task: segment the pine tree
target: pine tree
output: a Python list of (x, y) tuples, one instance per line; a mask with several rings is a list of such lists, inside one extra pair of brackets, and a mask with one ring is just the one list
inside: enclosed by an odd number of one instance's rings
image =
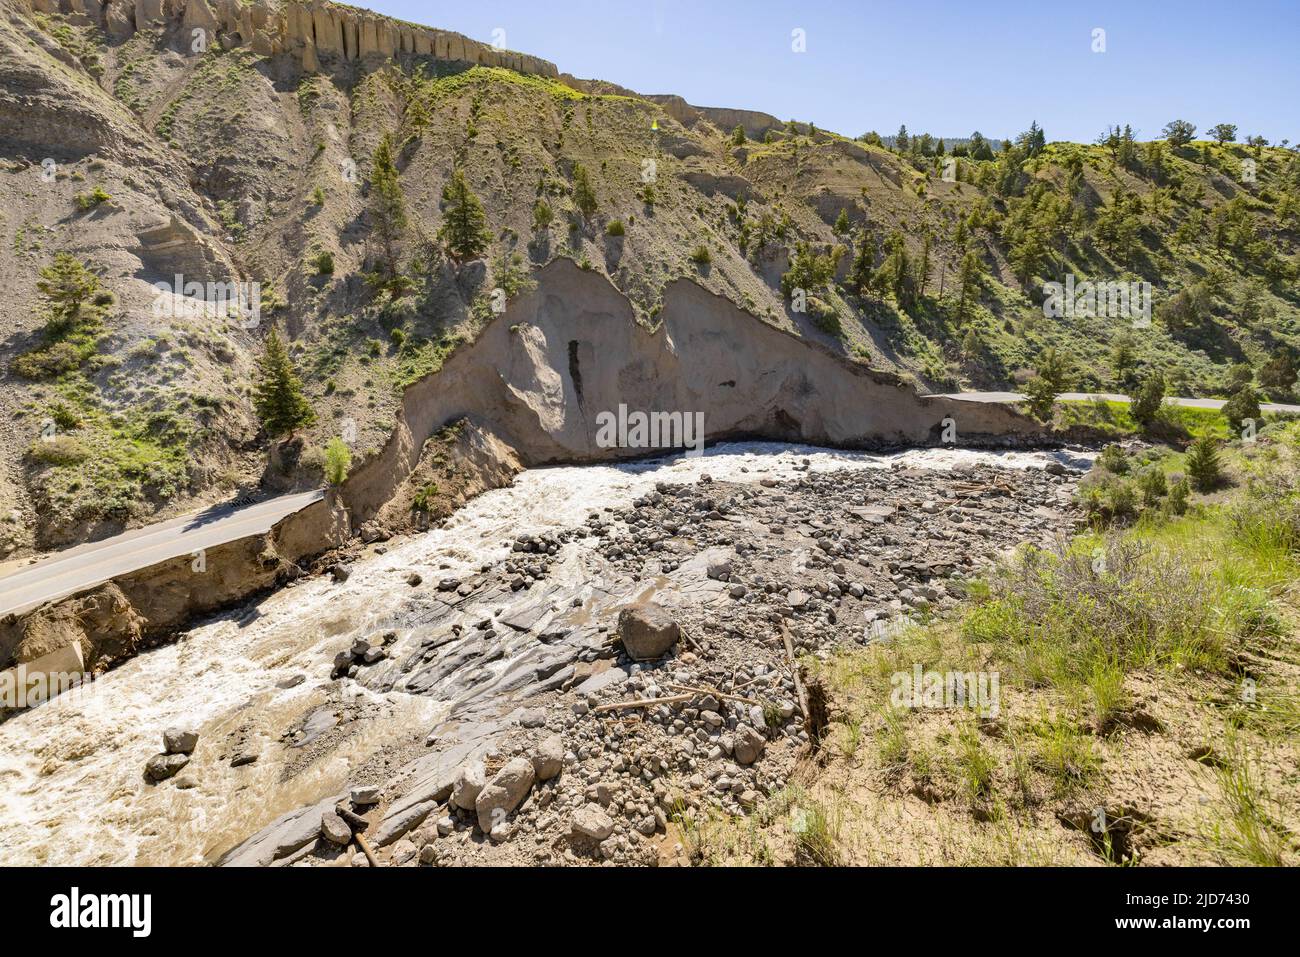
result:
[(849, 222), (846, 209), (841, 209), (837, 218), (833, 226), (833, 232), (837, 235), (841, 236), (847, 234), (849, 230)]
[(1222, 468), (1215, 439), (1208, 435), (1203, 435), (1192, 443), (1188, 450), (1186, 458), (1187, 473), (1193, 487), (1198, 491), (1203, 493), (1211, 491), (1222, 481)]
[(266, 337), (264, 354), (257, 361), (257, 375), (254, 390), (254, 408), (269, 436), (274, 439), (287, 433), (291, 437), (300, 428), (310, 425), (315, 419), (315, 415), (302, 391), (302, 387), (286, 348), (276, 331), (272, 329)]
[(746, 139), (746, 135), (743, 125), (737, 125), (734, 129), (731, 138), (731, 146), (744, 146)]
[(865, 234), (859, 239), (858, 247), (851, 265), (848, 277), (850, 288), (861, 298), (865, 298), (871, 289), (873, 281), (874, 249), (874, 242), (870, 234)]
[(1071, 373), (1068, 361), (1054, 347), (1046, 347), (1040, 356), (1036, 370), (1039, 376), (1046, 380), (1058, 394), (1066, 390)]
[(900, 153), (906, 152), (909, 147), (909, 135), (905, 124), (901, 125), (898, 132), (895, 137), (895, 148)]
[(960, 266), (960, 294), (957, 317), (959, 321), (964, 321), (966, 314), (966, 309), (972, 287), (977, 284), (981, 273), (980, 259), (974, 251), (969, 251), (963, 256)]
[(369, 195), (369, 209), (374, 231), (384, 251), (384, 264), (386, 275), (391, 278), (397, 274), (397, 246), (407, 225), (407, 218), (399, 179), (393, 156), (390, 138), (386, 133), (374, 152)]
[(80, 325), (87, 316), (89, 304), (100, 290), (100, 279), (78, 259), (67, 253), (58, 253), (51, 264), (41, 269), (36, 286), (47, 305), (46, 318), (46, 334), (50, 340), (58, 339)]
[(922, 254), (917, 271), (916, 284), (920, 296), (924, 299), (930, 266), (930, 259), (932, 240), (928, 227), (924, 230)]
[(444, 222), (438, 233), (438, 237), (447, 247), (455, 259), (463, 261), (480, 257), (486, 250), (491, 240), (491, 234), (487, 227), (486, 215), (480, 201), (470, 188), (461, 169), (457, 169), (442, 191), (442, 199), (446, 209)]
[(586, 168), (580, 162), (573, 167), (573, 200), (575, 205), (584, 217), (588, 217), (594, 213), (599, 206)]
[(1133, 418), (1142, 425), (1147, 425), (1155, 419), (1161, 407), (1165, 391), (1165, 381), (1163, 376), (1158, 373), (1154, 373), (1145, 379), (1140, 387), (1138, 392), (1131, 402), (1130, 411)]

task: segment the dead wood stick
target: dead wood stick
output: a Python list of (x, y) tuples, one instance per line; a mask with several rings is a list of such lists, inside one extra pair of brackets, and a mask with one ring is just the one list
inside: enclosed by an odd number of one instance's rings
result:
[(380, 867), (379, 863), (372, 849), (362, 833), (358, 832), (354, 832), (353, 837), (355, 841), (365, 855), (371, 867)]
[(674, 703), (690, 700), (694, 694), (679, 695), (656, 698), (639, 699), (630, 701), (607, 704), (598, 706), (592, 709), (592, 713), (601, 713), (614, 710), (651, 706), (659, 704)]
[(369, 822), (348, 808), (344, 802), (338, 802), (335, 807), (335, 811), (339, 816), (352, 830), (354, 840), (366, 856), (370, 866), (375, 867), (379, 866), (376, 856), (362, 832), (369, 826)]
[(715, 688), (707, 687), (698, 687), (668, 683), (666, 687), (681, 691), (688, 691), (698, 694), (708, 694), (722, 699), (739, 701), (748, 704), (762, 706), (764, 702), (742, 696), (727, 693)]
[(794, 653), (792, 640), (788, 629), (782, 624), (781, 631), (786, 653), (791, 665), (793, 677), (805, 724), (809, 722), (809, 709), (807, 697), (799, 672), (799, 668)]

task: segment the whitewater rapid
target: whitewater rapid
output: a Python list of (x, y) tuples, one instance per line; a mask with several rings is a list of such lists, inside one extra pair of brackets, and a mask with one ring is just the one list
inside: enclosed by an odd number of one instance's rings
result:
[[(84, 687), (0, 724), (0, 862), (13, 865), (204, 864), (285, 812), (345, 789), (353, 770), (384, 746), (428, 728), (446, 707), (434, 698), (352, 689), (373, 704), (373, 712), (341, 746), (286, 771), (295, 755), (278, 739), (289, 726), (328, 704), (333, 654), (375, 629), (412, 594), (405, 575), (416, 571), (427, 581), (470, 572), (505, 557), (515, 536), (581, 525), (592, 512), (625, 507), (660, 482), (694, 482), (705, 472), (719, 481), (745, 482), (796, 477), (806, 471), (904, 466), (943, 469), (979, 464), (1013, 468), (1040, 467), (1053, 459), (1086, 468), (1087, 460), (1065, 453), (921, 449), (892, 454), (868, 454), (771, 443), (733, 443), (711, 448), (706, 454), (624, 464), (535, 469), (520, 473), (511, 487), (487, 492), (464, 506), (443, 527), (390, 543), (388, 552), (357, 561), (342, 586), (326, 576), (306, 580), (194, 626), (176, 643), (141, 655)], [(153, 787), (142, 778), (144, 763), (161, 749), (162, 731), (181, 724), (200, 732), (199, 748), (179, 778)], [(261, 759), (232, 769), (226, 739), (240, 729)], [(566, 549), (592, 548), (578, 541)]]

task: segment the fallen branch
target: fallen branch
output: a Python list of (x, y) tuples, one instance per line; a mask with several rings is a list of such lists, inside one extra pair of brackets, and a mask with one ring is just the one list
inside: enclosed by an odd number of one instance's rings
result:
[(687, 701), (694, 697), (694, 694), (683, 694), (674, 696), (640, 699), (630, 701), (607, 704), (598, 706), (592, 709), (592, 713), (601, 713), (616, 710), (651, 706), (659, 704), (674, 703)]
[(365, 855), (371, 867), (380, 867), (379, 863), (374, 853), (369, 844), (360, 832), (354, 832), (354, 840)]
[(335, 811), (344, 822), (352, 829), (353, 839), (366, 857), (371, 867), (379, 867), (379, 863), (371, 847), (362, 832), (369, 826), (369, 822), (355, 813), (343, 802), (338, 802), (335, 807)]
[(666, 683), (667, 687), (681, 691), (689, 691), (695, 694), (705, 694), (712, 695), (721, 699), (738, 701), (752, 705), (763, 706), (764, 702), (758, 700), (724, 692), (718, 689), (709, 687), (697, 687), (670, 683)]
[(807, 695), (801, 679), (797, 662), (794, 653), (792, 640), (788, 629), (782, 624), (781, 631), (786, 653), (790, 663), (797, 693), (806, 728), (812, 737), (809, 727), (809, 709)]

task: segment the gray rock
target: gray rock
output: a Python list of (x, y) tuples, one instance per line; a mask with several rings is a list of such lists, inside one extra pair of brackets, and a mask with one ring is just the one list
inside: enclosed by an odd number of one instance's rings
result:
[(536, 777), (532, 761), (523, 757), (515, 757), (505, 764), (479, 793), (474, 804), (480, 828), (484, 833), (489, 833), (520, 805), (526, 796)]
[(612, 819), (602, 808), (595, 804), (587, 804), (573, 814), (571, 823), (573, 833), (592, 840), (603, 841), (613, 833), (614, 823)]
[(766, 740), (758, 731), (746, 725), (742, 725), (735, 731), (733, 749), (736, 762), (743, 765), (750, 765), (761, 756), (765, 748)]
[(458, 773), (454, 782), (450, 800), (455, 807), (469, 811), (475, 809), (475, 803), (478, 796), (486, 784), (486, 771), (482, 760), (475, 759), (463, 766)]
[(182, 754), (159, 754), (149, 759), (145, 767), (145, 776), (151, 782), (156, 783), (166, 780), (174, 776), (189, 763), (190, 759), (188, 755)]
[(711, 579), (724, 582), (729, 581), (732, 573), (732, 565), (728, 562), (722, 561), (710, 563), (707, 568), (707, 576)]
[(353, 805), (357, 807), (361, 807), (373, 805), (379, 803), (381, 796), (380, 788), (373, 786), (359, 786), (351, 789), (350, 794), (350, 800)]
[(353, 836), (350, 826), (332, 808), (321, 813), (321, 834), (327, 841), (340, 846), (345, 846), (351, 842)]
[(164, 731), (163, 737), (164, 747), (164, 753), (168, 755), (187, 755), (192, 754), (196, 747), (199, 736), (197, 732), (188, 729), (172, 728)]
[(563, 768), (565, 751), (562, 738), (557, 734), (552, 734), (542, 739), (532, 751), (530, 756), (538, 781), (547, 781), (559, 775)]
[(667, 612), (657, 605), (648, 604), (624, 608), (620, 613), (618, 621), (619, 634), (626, 652), (633, 660), (646, 661), (658, 659), (675, 645), (680, 636), (679, 626)]

